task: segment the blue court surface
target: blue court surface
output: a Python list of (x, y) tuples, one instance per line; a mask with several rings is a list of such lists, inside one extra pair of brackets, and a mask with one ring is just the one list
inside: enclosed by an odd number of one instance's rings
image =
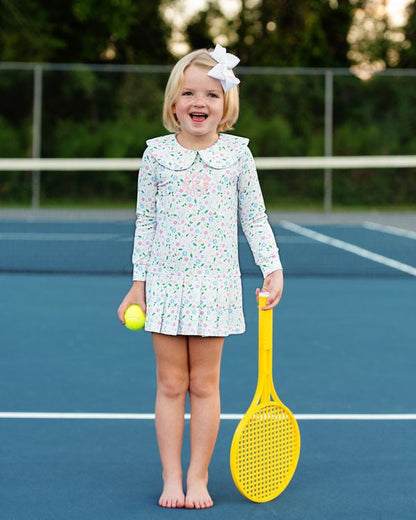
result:
[[(284, 299), (274, 313), (274, 376), (277, 393), (298, 418), (302, 441), (300, 461), (290, 485), (276, 500), (262, 504), (251, 503), (235, 489), (229, 469), (229, 451), (234, 430), (253, 397), (257, 379), (257, 317), (255, 290), (262, 282), (243, 236), (239, 239), (247, 333), (226, 338), (221, 375), (222, 421), (210, 472), (210, 490), (216, 506), (206, 511), (165, 510), (156, 505), (161, 489), (160, 467), (152, 417), (155, 392), (155, 362), (149, 333), (128, 331), (117, 321), (116, 310), (129, 285), (133, 219), (0, 218), (0, 516), (4, 520), (110, 520), (179, 518), (197, 515), (212, 519), (357, 520), (408, 520), (416, 518), (416, 344), (415, 321), (416, 273), (416, 228), (407, 222), (368, 221), (341, 222), (275, 218), (273, 222), (286, 272)], [(185, 468), (189, 457), (189, 424), (187, 420), (183, 457)]]

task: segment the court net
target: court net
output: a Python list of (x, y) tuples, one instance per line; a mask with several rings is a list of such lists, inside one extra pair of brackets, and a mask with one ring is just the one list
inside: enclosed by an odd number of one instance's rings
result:
[[(122, 213), (104, 212), (99, 220), (90, 220), (86, 211), (82, 217), (66, 217), (65, 212), (51, 212), (50, 218), (39, 218), (40, 212), (26, 210), (16, 218), (12, 212), (0, 212), (0, 272), (123, 274), (129, 275), (131, 271), (131, 257), (134, 228), (134, 192), (130, 211)], [(347, 276), (414, 276), (416, 252), (415, 232), (398, 227), (395, 231), (371, 227), (371, 221), (354, 226), (347, 224), (324, 228), (307, 221), (301, 223), (307, 232), (284, 223), (274, 222), (275, 232), (287, 275)], [(325, 197), (331, 197), (331, 175), (334, 170), (348, 177), (354, 171), (367, 169), (376, 174), (380, 171), (388, 172), (392, 175), (405, 171), (416, 177), (416, 156), (364, 156), (360, 157), (300, 157), (256, 158), (256, 164), (261, 174), (267, 173), (266, 196), (270, 185), (277, 180), (280, 173), (288, 170), (321, 171), (329, 181), (325, 188)], [(130, 172), (134, 177), (140, 166), (140, 159), (0, 159), (0, 183), (2, 172), (52, 172), (58, 176), (65, 176), (67, 172), (94, 172), (98, 174), (113, 171)], [(254, 262), (248, 245), (240, 229), (240, 263), (242, 274), (260, 276), (260, 272)]]

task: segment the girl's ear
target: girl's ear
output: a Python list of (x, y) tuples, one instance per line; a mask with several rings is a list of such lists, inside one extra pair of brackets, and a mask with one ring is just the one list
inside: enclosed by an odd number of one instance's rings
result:
[(176, 106), (174, 105), (172, 105), (171, 109), (173, 114), (176, 114)]

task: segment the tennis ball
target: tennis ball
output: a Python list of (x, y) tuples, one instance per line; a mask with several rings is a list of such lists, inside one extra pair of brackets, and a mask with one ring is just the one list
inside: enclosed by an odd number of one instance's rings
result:
[(139, 330), (143, 328), (145, 324), (145, 315), (143, 311), (139, 305), (133, 304), (128, 307), (124, 314), (125, 324), (126, 327), (131, 330)]

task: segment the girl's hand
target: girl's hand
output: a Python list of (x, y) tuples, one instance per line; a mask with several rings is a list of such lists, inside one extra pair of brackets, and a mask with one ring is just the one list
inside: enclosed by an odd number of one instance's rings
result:
[(260, 292), (268, 292), (269, 296), (266, 302), (266, 306), (262, 310), (268, 310), (276, 307), (280, 300), (282, 296), (283, 290), (283, 270), (276, 270), (265, 277), (262, 289), (261, 290), (257, 288), (256, 290), (257, 302), (258, 300), (258, 296)]
[(124, 325), (125, 322), (124, 317), (125, 312), (128, 307), (133, 304), (137, 304), (140, 306), (144, 313), (146, 313), (145, 285), (145, 281), (135, 281), (127, 294), (121, 303), (119, 307), (117, 312), (120, 322)]

